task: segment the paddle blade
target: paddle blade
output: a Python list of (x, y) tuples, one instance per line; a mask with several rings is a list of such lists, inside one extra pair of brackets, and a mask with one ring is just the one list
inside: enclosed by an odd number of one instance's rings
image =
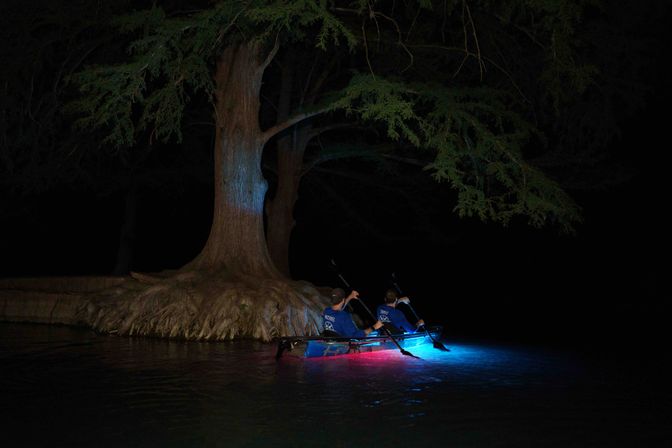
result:
[(400, 348), (400, 350), (403, 355), (413, 357), (417, 359), (421, 359), (421, 358), (415, 355), (414, 355), (406, 350), (402, 348)]
[(451, 350), (449, 349), (439, 342), (435, 340), (433, 344), (434, 348), (444, 351), (448, 352)]
[(278, 347), (275, 358), (277, 362), (281, 357), (286, 347), (286, 342), (285, 340), (281, 340), (278, 344)]

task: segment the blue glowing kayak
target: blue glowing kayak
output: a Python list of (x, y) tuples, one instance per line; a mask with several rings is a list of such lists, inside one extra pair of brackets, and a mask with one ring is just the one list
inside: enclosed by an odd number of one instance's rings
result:
[[(323, 337), (291, 337), (279, 338), (276, 358), (282, 357), (283, 353), (304, 358), (324, 357), (371, 352), (383, 350), (398, 350), (397, 346), (390, 336), (380, 334), (363, 338)], [(405, 349), (416, 347), (425, 344), (433, 344), (432, 339), (424, 332), (396, 334), (393, 337), (400, 346)], [(443, 327), (437, 326), (429, 328), (432, 338), (439, 341)]]

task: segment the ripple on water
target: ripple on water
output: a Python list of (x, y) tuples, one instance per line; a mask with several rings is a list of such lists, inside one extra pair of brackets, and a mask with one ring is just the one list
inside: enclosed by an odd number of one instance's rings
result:
[(660, 409), (669, 411), (669, 394), (651, 405), (651, 395), (593, 373), (571, 353), (463, 342), (448, 344), (452, 352), (444, 353), (427, 346), (411, 350), (423, 359), (408, 358), (395, 351), (323, 359), (275, 361), (275, 346), (249, 341), (233, 343), (196, 343), (101, 336), (89, 331), (62, 327), (1, 324), (0, 329), (0, 382), (7, 433), (21, 434), (27, 446), (35, 445), (112, 446), (359, 446), (377, 443), (391, 447), (437, 441), (446, 446), (542, 446), (609, 446), (664, 446), (659, 442), (670, 440)]

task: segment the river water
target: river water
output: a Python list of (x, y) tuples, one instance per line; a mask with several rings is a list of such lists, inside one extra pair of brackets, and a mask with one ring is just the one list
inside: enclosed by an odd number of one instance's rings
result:
[(405, 357), (396, 352), (382, 352), (325, 359), (275, 361), (275, 346), (256, 342), (200, 343), (103, 336), (84, 329), (34, 325), (0, 324), (0, 395), (2, 406), (2, 446), (219, 447), (352, 447), (405, 447), (431, 444), (450, 447), (672, 447), (671, 414), (672, 400), (668, 390), (662, 386), (668, 378), (658, 369), (612, 358), (595, 360), (581, 351), (446, 340), (451, 352), (446, 354), (429, 346), (412, 350), (421, 360)]

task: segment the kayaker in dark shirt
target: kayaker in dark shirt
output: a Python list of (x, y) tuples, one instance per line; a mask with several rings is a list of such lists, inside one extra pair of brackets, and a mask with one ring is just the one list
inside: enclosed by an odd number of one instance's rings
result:
[(339, 336), (353, 338), (358, 338), (365, 337), (373, 331), (383, 326), (382, 322), (378, 321), (370, 327), (363, 330), (358, 328), (352, 320), (350, 314), (343, 310), (350, 300), (359, 298), (359, 293), (353, 290), (346, 298), (344, 289), (337, 288), (332, 291), (331, 296), (332, 305), (326, 308), (323, 313), (324, 336)]
[(389, 331), (394, 333), (407, 332), (415, 332), (420, 326), (424, 325), (424, 321), (422, 319), (415, 323), (415, 325), (408, 322), (404, 313), (396, 309), (396, 305), (401, 302), (409, 304), (411, 300), (406, 296), (399, 298), (398, 297), (395, 291), (390, 289), (385, 293), (385, 304), (381, 305), (377, 308), (377, 317), (385, 326)]

